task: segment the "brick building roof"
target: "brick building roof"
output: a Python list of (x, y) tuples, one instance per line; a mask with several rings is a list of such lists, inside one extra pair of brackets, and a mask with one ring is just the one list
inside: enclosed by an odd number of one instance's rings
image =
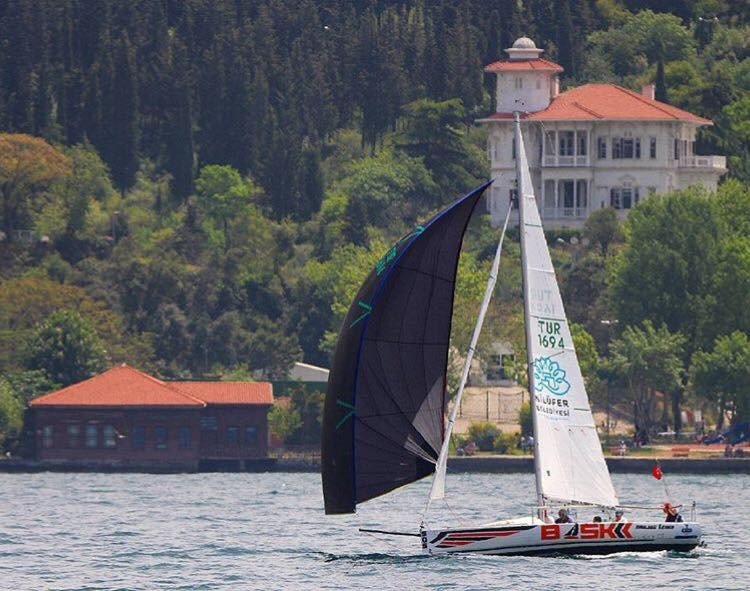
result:
[(170, 382), (162, 381), (124, 364), (112, 368), (89, 379), (34, 399), (29, 403), (33, 407), (78, 407), (82, 406), (97, 407), (141, 407), (148, 406), (189, 408), (204, 407), (209, 404), (273, 404), (271, 384), (266, 382), (253, 383), (233, 382)]
[[(711, 121), (675, 107), (613, 84), (585, 84), (562, 93), (553, 99), (546, 109), (524, 115), (522, 119), (535, 120), (673, 120), (687, 121), (702, 124), (711, 124)], [(512, 118), (512, 113), (494, 113), (483, 120), (487, 120)]]
[(212, 382), (186, 381), (170, 383), (182, 391), (209, 404), (273, 404), (272, 384), (268, 382)]

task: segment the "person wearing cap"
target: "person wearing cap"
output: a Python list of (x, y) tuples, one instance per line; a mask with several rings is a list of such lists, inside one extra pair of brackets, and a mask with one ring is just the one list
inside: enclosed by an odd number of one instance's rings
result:
[(615, 512), (614, 522), (620, 522), (624, 523), (629, 521), (624, 516), (624, 511), (621, 509), (617, 509)]
[(666, 515), (665, 522), (682, 522), (683, 520), (676, 507), (672, 506), (669, 502), (665, 502), (663, 507), (663, 511)]
[(566, 509), (560, 509), (558, 513), (558, 517), (559, 518), (555, 519), (555, 523), (559, 524), (562, 523), (573, 523), (573, 522), (568, 513)]

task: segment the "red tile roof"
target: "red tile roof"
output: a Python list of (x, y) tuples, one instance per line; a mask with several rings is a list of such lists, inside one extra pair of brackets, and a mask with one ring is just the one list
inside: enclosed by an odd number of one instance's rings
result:
[(205, 402), (181, 391), (169, 384), (123, 364), (89, 379), (34, 399), (30, 403), (31, 407), (52, 406), (154, 406), (187, 407), (205, 407)]
[(209, 404), (273, 404), (272, 384), (265, 382), (211, 382), (189, 381), (187, 382), (172, 382), (172, 384), (181, 390)]
[(507, 71), (542, 71), (561, 72), (564, 70), (559, 64), (540, 58), (535, 59), (519, 60), (502, 60), (494, 62), (485, 66), (484, 71), (488, 73), (493, 73)]
[(67, 406), (118, 407), (124, 406), (133, 407), (155, 406), (162, 407), (204, 407), (208, 404), (273, 404), (272, 385), (266, 382), (164, 382), (124, 364), (112, 368), (97, 376), (62, 389), (33, 399), (29, 404), (33, 407)]
[[(677, 120), (694, 122), (700, 124), (711, 124), (711, 121), (667, 104), (651, 99), (632, 91), (613, 84), (587, 84), (564, 92), (554, 98), (546, 109), (521, 117), (530, 120)], [(513, 115), (509, 113), (495, 113), (485, 119), (509, 119)]]

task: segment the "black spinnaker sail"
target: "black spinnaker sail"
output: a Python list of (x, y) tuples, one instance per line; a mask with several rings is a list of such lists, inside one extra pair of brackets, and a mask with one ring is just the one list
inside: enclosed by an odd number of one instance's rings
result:
[(359, 290), (342, 325), (329, 378), (324, 410), (322, 444), (322, 476), (326, 514), (354, 513), (356, 504), (381, 495), (432, 473), (443, 441), (447, 362), (456, 272), (463, 238), (470, 217), (489, 182), (456, 201), (429, 221), (405, 236), (380, 259)]

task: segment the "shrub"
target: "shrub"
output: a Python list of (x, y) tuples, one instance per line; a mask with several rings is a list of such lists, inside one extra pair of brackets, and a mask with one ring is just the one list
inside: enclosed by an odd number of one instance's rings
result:
[(495, 438), (500, 434), (500, 430), (491, 422), (479, 422), (470, 424), (467, 434), (469, 441), (475, 441), (480, 451), (493, 451), (494, 447)]
[(519, 436), (513, 433), (505, 433), (499, 432), (494, 439), (494, 449), (497, 453), (506, 454), (511, 453), (518, 448)]

